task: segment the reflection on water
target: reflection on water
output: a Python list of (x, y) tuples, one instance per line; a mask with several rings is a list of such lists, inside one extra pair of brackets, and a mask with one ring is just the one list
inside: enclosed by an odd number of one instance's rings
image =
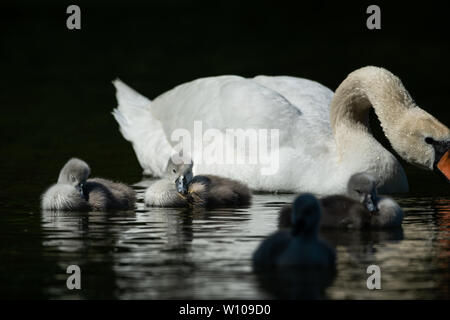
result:
[[(278, 208), (294, 199), (295, 195), (255, 194), (252, 207), (243, 209), (227, 209), (193, 212), (180, 209), (144, 208), (143, 193), (151, 181), (144, 180), (135, 186), (139, 199), (136, 211), (113, 213), (62, 213), (42, 212), (38, 215), (10, 211), (2, 213), (0, 228), (2, 286), (0, 293), (2, 297), (57, 298), (77, 298), (170, 299), (174, 298), (209, 299), (258, 299), (275, 298), (378, 299), (449, 298), (450, 262), (450, 200), (442, 198), (396, 198), (405, 210), (404, 228), (387, 231), (327, 231), (320, 235), (335, 246), (338, 254), (336, 274), (301, 274), (291, 273), (255, 275), (251, 267), (251, 255), (262, 239), (277, 229)], [(82, 291), (71, 291), (66, 288), (66, 267), (72, 264), (80, 265), (82, 272)], [(380, 265), (382, 290), (369, 291), (366, 287), (366, 267), (372, 264)]]

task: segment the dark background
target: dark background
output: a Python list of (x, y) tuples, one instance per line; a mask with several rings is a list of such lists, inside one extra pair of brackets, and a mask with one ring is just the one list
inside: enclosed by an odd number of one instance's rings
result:
[[(99, 1), (94, 4), (90, 1), (19, 1), (1, 6), (1, 115), (0, 119), (1, 141), (1, 203), (6, 206), (22, 205), (25, 198), (30, 208), (35, 208), (38, 200), (36, 192), (54, 182), (61, 167), (70, 156), (78, 156), (90, 163), (94, 175), (111, 177), (131, 183), (141, 180), (141, 170), (130, 144), (123, 139), (110, 112), (116, 105), (111, 79), (118, 77), (151, 99), (176, 85), (200, 77), (227, 74), (235, 74), (251, 77), (259, 74), (274, 75), (289, 75), (313, 79), (335, 90), (349, 72), (366, 65), (383, 66), (399, 76), (418, 104), (449, 126), (448, 92), (450, 83), (449, 71), (448, 12), (441, 2), (400, 2), (390, 3), (367, 1), (346, 3), (317, 1), (279, 1)], [(422, 194), (434, 186), (436, 191), (448, 194), (448, 187), (432, 174), (406, 166), (412, 193)], [(367, 30), (366, 25), (366, 7), (371, 4), (380, 4), (382, 15), (382, 30)], [(81, 6), (81, 30), (67, 30), (66, 25), (66, 9), (71, 3)], [(389, 147), (373, 119), (377, 137)]]
[[(147, 1), (54, 1), (2, 1), (0, 7), (0, 227), (0, 298), (47, 298), (53, 295), (46, 289), (60, 286), (58, 275), (64, 274), (62, 261), (80, 254), (96, 290), (94, 298), (115, 298), (115, 283), (109, 246), (91, 247), (91, 237), (81, 240), (86, 243), (86, 252), (60, 252), (46, 246), (46, 239), (58, 237), (57, 233), (42, 222), (38, 198), (45, 188), (56, 181), (61, 166), (72, 156), (81, 157), (91, 165), (93, 174), (133, 183), (142, 179), (141, 170), (130, 144), (122, 138), (115, 121), (110, 113), (116, 104), (111, 80), (118, 77), (151, 99), (178, 84), (201, 77), (225, 74), (235, 74), (251, 77), (259, 74), (274, 75), (289, 75), (313, 79), (335, 90), (348, 73), (367, 64), (385, 67), (400, 77), (418, 104), (449, 126), (450, 111), (448, 107), (449, 73), (448, 11), (443, 2), (375, 1), (348, 2), (338, 1), (177, 1), (169, 0)], [(435, 175), (404, 164), (411, 187), (410, 196), (417, 195), (448, 196), (448, 186)], [(382, 12), (382, 30), (369, 31), (366, 27), (366, 7), (371, 4), (379, 4)], [(81, 31), (71, 31), (66, 28), (66, 9), (71, 3), (81, 6)], [(373, 116), (375, 135), (389, 148)], [(415, 198), (414, 202), (422, 211), (424, 204)], [(92, 263), (91, 258), (101, 256), (101, 261)], [(108, 232), (104, 238), (114, 237)], [(89, 298), (90, 291), (82, 291)]]

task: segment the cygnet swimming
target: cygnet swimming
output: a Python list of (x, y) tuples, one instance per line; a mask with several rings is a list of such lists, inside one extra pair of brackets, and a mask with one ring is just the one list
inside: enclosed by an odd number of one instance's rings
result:
[(96, 178), (88, 179), (90, 172), (90, 168), (87, 163), (82, 160), (75, 158), (71, 158), (64, 166), (60, 172), (57, 183), (48, 188), (42, 196), (41, 206), (43, 210), (66, 211), (101, 211), (124, 210), (129, 210), (134, 208), (136, 197), (135, 191), (131, 188), (123, 183), (115, 182), (101, 178)]
[(325, 242), (318, 238), (319, 223), (321, 218), (321, 207), (319, 201), (311, 194), (302, 194), (296, 198), (292, 206), (291, 221), (292, 228), (288, 230), (281, 230), (273, 234), (262, 242), (253, 255), (253, 263), (256, 270), (286, 267), (325, 268), (333, 268), (335, 264), (335, 250)]
[[(374, 228), (386, 228), (397, 227), (401, 225), (403, 218), (403, 212), (399, 205), (392, 199), (388, 197), (381, 197), (377, 196), (376, 180), (370, 175), (366, 173), (357, 173), (352, 176), (349, 181), (347, 187), (347, 195), (335, 195), (322, 198), (320, 202), (323, 212), (322, 218), (320, 224), (320, 228), (346, 228), (351, 229)], [(279, 219), (279, 227), (282, 228), (290, 227), (290, 205), (281, 208)]]
[(193, 167), (193, 163), (183, 163), (176, 165), (170, 161), (167, 172), (168, 177), (158, 181), (148, 188), (145, 194), (145, 200), (146, 204), (151, 206), (174, 207), (210, 208), (227, 207), (235, 207), (250, 205), (252, 195), (250, 189), (245, 185), (235, 180), (212, 175), (202, 175), (194, 176), (192, 171)]

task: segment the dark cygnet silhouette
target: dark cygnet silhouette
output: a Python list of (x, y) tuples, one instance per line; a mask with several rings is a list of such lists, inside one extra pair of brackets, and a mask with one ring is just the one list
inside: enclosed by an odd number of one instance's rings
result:
[(255, 270), (260, 270), (284, 267), (325, 268), (334, 268), (335, 264), (335, 250), (325, 242), (318, 238), (319, 223), (321, 218), (321, 208), (318, 200), (311, 194), (302, 194), (296, 198), (292, 206), (291, 221), (292, 228), (289, 230), (282, 230), (274, 233), (262, 242), (253, 255), (253, 263)]
[(90, 173), (90, 169), (87, 163), (82, 160), (75, 158), (71, 158), (64, 166), (60, 172), (57, 183), (51, 186), (42, 196), (41, 208), (45, 210), (66, 211), (101, 211), (124, 210), (129, 210), (134, 208), (136, 197), (135, 191), (127, 185), (100, 178), (96, 178), (88, 179)]
[[(320, 222), (320, 228), (343, 228), (352, 229), (375, 228), (389, 228), (401, 226), (403, 218), (403, 212), (399, 205), (392, 199), (387, 197), (380, 197), (377, 195), (376, 180), (370, 175), (366, 173), (357, 173), (352, 176), (349, 181), (347, 187), (347, 196), (343, 195), (335, 195), (322, 198), (320, 202), (323, 212), (322, 218)], [(291, 228), (290, 205), (281, 208), (279, 216), (279, 228)]]

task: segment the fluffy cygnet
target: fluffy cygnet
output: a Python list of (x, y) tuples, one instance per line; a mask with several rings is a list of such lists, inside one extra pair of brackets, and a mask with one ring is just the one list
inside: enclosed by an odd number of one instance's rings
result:
[(209, 208), (222, 207), (235, 207), (249, 205), (251, 200), (251, 192), (248, 187), (237, 181), (213, 175), (205, 175), (193, 176), (193, 163), (182, 163), (177, 165), (170, 161), (168, 165), (167, 173), (167, 177), (157, 181), (146, 190), (145, 197), (145, 203), (150, 206), (169, 207), (192, 207), (196, 208), (203, 207)]
[(233, 207), (246, 206), (250, 204), (252, 195), (250, 189), (245, 185), (235, 180), (214, 175), (200, 175), (192, 177), (192, 166), (187, 168), (176, 181), (177, 192), (185, 199), (190, 207), (196, 208), (200, 208), (204, 207), (208, 208)]
[[(322, 219), (320, 223), (320, 228), (349, 228), (353, 229), (372, 228), (384, 228), (397, 227), (401, 225), (403, 218), (403, 213), (401, 208), (393, 199), (386, 197), (378, 197), (376, 187), (376, 180), (370, 175), (366, 173), (357, 173), (352, 176), (349, 181), (347, 187), (347, 196), (341, 195), (336, 195), (325, 197), (320, 200), (323, 212)], [(290, 206), (286, 206), (281, 209), (279, 217), (279, 228), (290, 227)]]
[(186, 177), (192, 180), (192, 168), (193, 164), (186, 164), (182, 163), (177, 165), (170, 160), (168, 164), (165, 177), (153, 183), (145, 192), (144, 199), (145, 204), (149, 206), (164, 207), (187, 207), (188, 205), (186, 199), (179, 194), (176, 187), (176, 181), (183, 172), (188, 175), (190, 171), (191, 176)]
[(57, 183), (51, 186), (42, 196), (42, 200), (41, 205), (44, 210), (71, 211), (100, 211), (123, 210), (133, 209), (136, 198), (135, 191), (127, 185), (100, 178), (96, 178), (88, 179), (90, 173), (90, 169), (87, 163), (82, 160), (75, 158), (71, 158), (64, 166), (60, 172)]

